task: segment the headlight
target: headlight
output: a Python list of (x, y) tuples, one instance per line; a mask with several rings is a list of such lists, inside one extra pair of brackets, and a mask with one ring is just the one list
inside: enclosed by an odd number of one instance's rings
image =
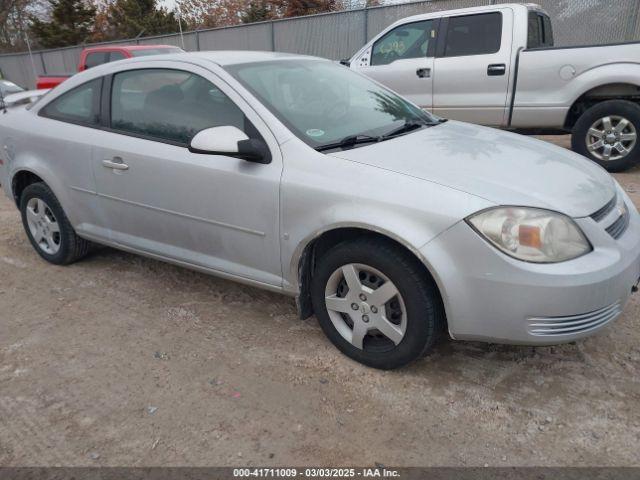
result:
[(496, 207), (473, 215), (466, 220), (469, 224), (493, 245), (508, 255), (524, 261), (540, 263), (552, 263), (566, 261), (580, 256), (592, 250), (591, 245), (582, 232), (572, 219), (562, 214), (542, 209), (518, 207)]

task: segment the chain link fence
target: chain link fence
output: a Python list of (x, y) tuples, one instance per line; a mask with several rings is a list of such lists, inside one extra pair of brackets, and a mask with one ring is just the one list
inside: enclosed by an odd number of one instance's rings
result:
[[(272, 50), (313, 55), (334, 59), (348, 58), (366, 42), (390, 24), (401, 18), (416, 14), (468, 7), (512, 2), (497, 0), (429, 0), (360, 9), (222, 28), (203, 30), (185, 33), (182, 39), (176, 34), (107, 43), (108, 45), (167, 44), (182, 47), (187, 51), (210, 50)], [(640, 0), (537, 0), (550, 15), (554, 24), (556, 44), (560, 46), (613, 43), (640, 40)], [(76, 71), (80, 53), (84, 46), (34, 52), (31, 57), (26, 53), (0, 55), (0, 70), (4, 77), (28, 88), (35, 88), (36, 76)]]

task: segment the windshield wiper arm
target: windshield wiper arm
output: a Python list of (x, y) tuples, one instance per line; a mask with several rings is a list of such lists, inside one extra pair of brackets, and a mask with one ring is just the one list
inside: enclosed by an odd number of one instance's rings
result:
[(361, 135), (354, 135), (348, 136), (344, 138), (338, 142), (322, 145), (315, 148), (315, 150), (319, 151), (323, 151), (328, 150), (339, 148), (347, 148), (352, 147), (359, 144), (374, 143), (381, 141), (381, 137), (365, 135), (359, 134)]
[(423, 121), (415, 122), (417, 121), (408, 121), (403, 125), (395, 129), (381, 137), (382, 141), (404, 133), (407, 133), (425, 126), (433, 126), (439, 123), (431, 123)]

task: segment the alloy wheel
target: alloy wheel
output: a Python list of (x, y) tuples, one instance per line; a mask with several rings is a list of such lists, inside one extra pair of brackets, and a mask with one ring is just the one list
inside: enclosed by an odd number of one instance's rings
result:
[(625, 157), (634, 149), (637, 139), (637, 134), (636, 129), (632, 123), (624, 117), (611, 115), (602, 118), (593, 123), (586, 136), (586, 143), (588, 151), (597, 159), (605, 161), (612, 161), (619, 160)]

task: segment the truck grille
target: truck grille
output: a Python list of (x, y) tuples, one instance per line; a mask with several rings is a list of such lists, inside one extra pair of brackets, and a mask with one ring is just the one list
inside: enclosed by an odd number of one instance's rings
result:
[(620, 301), (596, 311), (583, 314), (559, 317), (533, 317), (527, 319), (529, 334), (536, 336), (556, 336), (588, 332), (603, 326), (617, 317), (622, 312)]

